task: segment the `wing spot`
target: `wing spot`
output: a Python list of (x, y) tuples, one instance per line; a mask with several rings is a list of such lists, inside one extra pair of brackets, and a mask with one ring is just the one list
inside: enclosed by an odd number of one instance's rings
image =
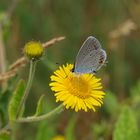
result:
[(94, 45), (95, 50), (99, 49), (97, 47), (97, 45)]
[(104, 58), (102, 56), (99, 60), (99, 64), (103, 64), (104, 60), (103, 62)]

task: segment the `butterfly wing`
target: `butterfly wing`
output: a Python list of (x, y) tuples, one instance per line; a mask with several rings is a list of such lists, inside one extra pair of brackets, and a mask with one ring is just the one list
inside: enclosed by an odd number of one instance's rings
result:
[(76, 59), (74, 71), (76, 73), (91, 73), (96, 71), (99, 70), (104, 63), (106, 59), (106, 53), (102, 48), (101, 50), (101, 46), (98, 40), (94, 37), (91, 36), (86, 39), (86, 40), (83, 44), (79, 51), (77, 56)]

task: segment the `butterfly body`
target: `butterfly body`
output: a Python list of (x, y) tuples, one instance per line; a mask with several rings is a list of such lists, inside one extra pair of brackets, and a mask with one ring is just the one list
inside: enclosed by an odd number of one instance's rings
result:
[(94, 73), (100, 69), (104, 64), (106, 60), (107, 55), (106, 54), (106, 53), (102, 48), (100, 43), (95, 37), (91, 36), (89, 36), (85, 41), (79, 51), (76, 57), (76, 59), (74, 67), (72, 71), (78, 74), (90, 73)]

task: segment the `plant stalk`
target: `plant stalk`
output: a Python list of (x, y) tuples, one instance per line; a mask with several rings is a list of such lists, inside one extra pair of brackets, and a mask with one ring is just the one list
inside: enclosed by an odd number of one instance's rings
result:
[(37, 116), (33, 116), (24, 118), (20, 118), (16, 120), (16, 122), (21, 123), (25, 123), (36, 122), (46, 119), (50, 118), (63, 110), (63, 104), (60, 105), (48, 113), (47, 113), (43, 115)]
[(25, 102), (29, 94), (30, 89), (32, 85), (32, 83), (34, 76), (36, 67), (36, 63), (38, 62), (31, 60), (30, 62), (30, 66), (29, 75), (26, 87), (25, 91), (20, 104), (19, 107), (17, 114), (17, 118), (19, 117), (20, 111), (21, 113), (23, 106), (24, 108)]

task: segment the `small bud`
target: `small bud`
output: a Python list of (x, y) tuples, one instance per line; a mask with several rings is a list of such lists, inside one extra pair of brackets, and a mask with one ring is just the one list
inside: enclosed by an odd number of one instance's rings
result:
[(37, 60), (41, 58), (44, 52), (44, 49), (41, 43), (39, 42), (32, 41), (28, 43), (27, 43), (24, 48), (24, 55), (28, 57), (29, 59), (33, 60)]

